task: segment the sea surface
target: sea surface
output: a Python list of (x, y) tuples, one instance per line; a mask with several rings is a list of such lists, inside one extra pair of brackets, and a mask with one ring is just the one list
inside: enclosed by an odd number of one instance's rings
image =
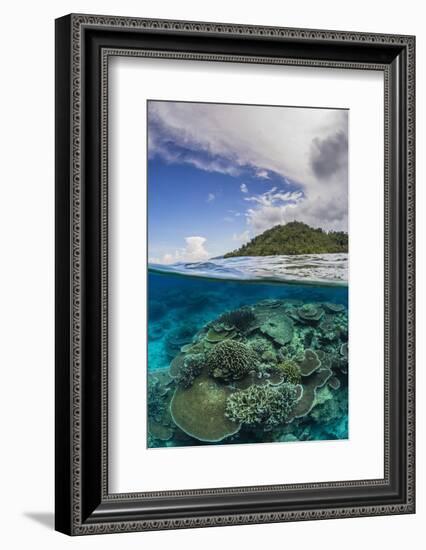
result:
[[(312, 254), (310, 255), (257, 257), (217, 258), (202, 262), (186, 263), (182, 262), (171, 265), (150, 264), (148, 271), (148, 376), (167, 371), (173, 358), (180, 352), (181, 347), (191, 342), (199, 332), (226, 312), (233, 311), (267, 301), (293, 301), (299, 305), (331, 303), (343, 306), (347, 323), (348, 307), (348, 254)], [(339, 439), (348, 437), (347, 406), (346, 413), (332, 420), (333, 426), (326, 426), (324, 431), (318, 422), (312, 424), (304, 437), (299, 427), (295, 435), (298, 440), (319, 439)], [(172, 438), (152, 439), (147, 446), (199, 445), (204, 443), (196, 440), (183, 441)], [(340, 392), (346, 392), (347, 403), (347, 374), (346, 379), (342, 378)], [(233, 442), (231, 438), (220, 443), (225, 444)], [(252, 442), (237, 439), (236, 443)], [(340, 407), (343, 397), (339, 393)]]

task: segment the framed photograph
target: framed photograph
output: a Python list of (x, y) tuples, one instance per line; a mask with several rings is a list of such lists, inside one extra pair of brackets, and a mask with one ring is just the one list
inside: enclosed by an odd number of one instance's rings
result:
[(56, 20), (56, 530), (73, 535), (414, 513), (414, 269), (415, 37), (405, 36), (72, 14)]

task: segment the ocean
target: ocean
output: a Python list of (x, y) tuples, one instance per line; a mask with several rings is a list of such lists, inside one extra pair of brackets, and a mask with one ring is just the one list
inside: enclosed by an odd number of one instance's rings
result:
[(169, 265), (149, 264), (148, 277), (148, 447), (258, 443), (281, 443), (348, 438), (348, 254), (325, 254), (318, 255), (229, 258)]

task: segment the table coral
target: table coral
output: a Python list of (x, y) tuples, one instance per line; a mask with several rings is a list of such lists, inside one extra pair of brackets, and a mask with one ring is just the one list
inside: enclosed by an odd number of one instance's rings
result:
[(300, 370), (302, 376), (308, 376), (314, 372), (320, 367), (321, 363), (316, 352), (309, 348), (304, 351), (304, 355), (302, 359), (298, 360), (298, 363)]
[(286, 314), (281, 316), (274, 316), (266, 320), (262, 323), (260, 327), (260, 331), (264, 334), (268, 336), (276, 343), (282, 346), (292, 341), (293, 335), (293, 324), (290, 318)]
[(240, 423), (232, 420), (225, 416), (226, 401), (233, 391), (229, 388), (205, 375), (201, 375), (195, 381), (193, 385), (188, 388), (177, 388), (170, 403), (170, 410), (174, 423), (189, 436), (204, 442), (218, 442), (239, 431)]
[(315, 404), (315, 399), (317, 390), (324, 386), (332, 375), (332, 371), (329, 369), (321, 369), (308, 376), (303, 379), (303, 385), (297, 386), (302, 389), (302, 393), (295, 406), (292, 412), (292, 418), (300, 418), (310, 413)]
[(340, 313), (344, 311), (345, 311), (345, 306), (342, 304), (330, 302), (324, 302), (323, 305), (325, 309), (331, 313)]
[(323, 309), (319, 305), (313, 304), (305, 304), (298, 308), (297, 312), (299, 319), (303, 322), (311, 324), (315, 324), (320, 321), (324, 314)]

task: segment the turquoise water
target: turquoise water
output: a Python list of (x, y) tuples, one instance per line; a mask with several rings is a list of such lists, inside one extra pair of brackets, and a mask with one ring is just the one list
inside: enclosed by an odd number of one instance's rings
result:
[[(148, 411), (149, 424), (148, 447), (164, 447), (188, 445), (227, 444), (343, 439), (348, 437), (348, 386), (347, 363), (343, 365), (345, 348), (347, 344), (348, 288), (346, 284), (325, 284), (310, 280), (303, 283), (289, 283), (281, 280), (272, 282), (253, 277), (247, 280), (226, 278), (226, 270), (223, 277), (209, 276), (209, 270), (204, 268), (203, 276), (193, 276), (190, 269), (170, 270), (149, 269), (148, 278)], [(294, 340), (282, 345), (254, 325), (246, 332), (238, 332), (233, 340), (253, 347), (259, 343), (272, 348), (272, 363), (258, 356), (262, 376), (271, 376), (281, 361), (298, 359), (308, 350), (313, 350), (322, 359), (320, 369), (330, 368), (330, 381), (315, 390), (315, 405), (309, 413), (290, 422), (275, 423), (272, 428), (261, 422), (256, 424), (243, 424), (235, 433), (216, 441), (203, 439), (176, 419), (177, 414), (170, 414), (171, 401), (180, 386), (168, 370), (174, 359), (186, 356), (182, 351), (195, 343), (204, 343), (210, 326), (214, 326), (225, 312), (247, 310), (263, 315), (262, 322), (270, 306), (271, 316), (282, 310), (286, 320), (291, 319)], [(241, 391), (238, 382), (219, 379), (211, 382), (219, 385), (219, 390)], [(320, 320), (307, 321), (303, 317), (304, 307), (319, 310)], [(191, 397), (186, 386), (179, 407), (188, 402), (188, 414), (196, 414), (191, 407)], [(306, 395), (309, 378), (302, 378), (304, 391)], [(207, 357), (198, 353), (198, 360)], [(214, 346), (208, 343), (208, 350)], [(194, 384), (201, 379), (196, 377)]]

